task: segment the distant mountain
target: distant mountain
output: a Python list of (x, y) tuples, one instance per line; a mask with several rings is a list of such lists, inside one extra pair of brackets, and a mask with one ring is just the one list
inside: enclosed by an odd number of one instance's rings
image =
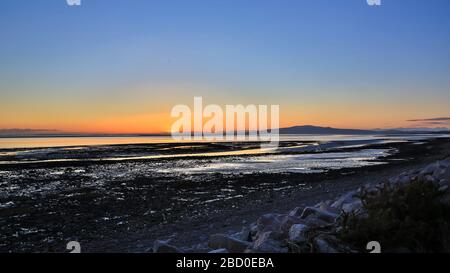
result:
[(387, 129), (377, 129), (374, 131), (398, 131), (411, 133), (412, 132), (430, 132), (428, 133), (437, 132), (446, 132), (450, 131), (449, 129), (445, 127), (431, 128), (421, 127), (423, 128), (398, 128), (386, 130)]
[(39, 135), (56, 134), (60, 132), (58, 130), (50, 129), (29, 129), (17, 128), (14, 128), (10, 129), (0, 129), (0, 136), (21, 135), (27, 136), (30, 135)]
[(329, 127), (322, 127), (309, 125), (305, 125), (303, 126), (296, 126), (285, 128), (281, 128), (280, 130), (280, 134), (342, 134), (346, 135), (359, 134), (372, 134), (375, 132), (371, 130), (348, 129), (341, 129)]
[(285, 128), (280, 128), (280, 134), (330, 134), (353, 135), (357, 135), (380, 134), (413, 134), (446, 133), (450, 133), (450, 131), (446, 128), (440, 128), (436, 129), (430, 128), (415, 128), (387, 129), (366, 130), (356, 129), (344, 129), (328, 127), (324, 127), (308, 125), (302, 126), (296, 126)]
[(144, 133), (140, 134), (134, 133), (125, 134), (105, 133), (85, 133), (69, 132), (61, 131), (53, 129), (38, 129), (16, 128), (11, 129), (0, 129), (0, 138), (14, 138), (19, 137), (17, 138), (30, 137), (115, 137), (119, 136), (123, 137), (146, 136), (171, 136), (167, 133)]
[[(301, 126), (296, 126), (278, 129), (280, 134), (294, 134), (317, 135), (395, 135), (418, 134), (450, 134), (450, 130), (447, 128), (407, 128), (385, 129), (361, 130), (363, 129), (347, 129), (315, 126), (311, 125), (305, 125)], [(105, 137), (120, 136), (124, 137), (131, 136), (170, 136), (170, 133), (148, 134), (135, 134), (91, 133), (82, 133), (66, 132), (50, 129), (23, 129), (0, 129), (0, 138), (21, 137)]]

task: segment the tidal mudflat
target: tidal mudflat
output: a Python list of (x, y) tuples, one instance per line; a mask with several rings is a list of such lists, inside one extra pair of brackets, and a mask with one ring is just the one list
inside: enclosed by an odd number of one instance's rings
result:
[(154, 240), (158, 238), (170, 238), (184, 245), (191, 245), (204, 240), (210, 230), (241, 228), (243, 222), (251, 221), (263, 211), (283, 211), (292, 207), (295, 202), (299, 205), (307, 205), (327, 196), (333, 196), (371, 180), (409, 166), (424, 164), (448, 155), (450, 139), (446, 138), (433, 138), (408, 140), (387, 138), (371, 140), (309, 141), (290, 140), (283, 141), (277, 150), (261, 150), (258, 143), (163, 143), (25, 148), (0, 148), (0, 252), (64, 252), (67, 242), (75, 240), (80, 242), (85, 252), (141, 252), (150, 251)]

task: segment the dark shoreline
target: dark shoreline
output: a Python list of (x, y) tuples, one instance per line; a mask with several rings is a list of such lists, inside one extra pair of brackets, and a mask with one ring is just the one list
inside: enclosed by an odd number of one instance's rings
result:
[[(410, 143), (394, 143), (370, 146), (370, 148), (396, 148), (400, 152), (383, 159), (389, 164), (348, 169), (334, 170), (325, 173), (311, 174), (244, 174), (228, 175), (218, 174), (209, 176), (206, 180), (200, 177), (187, 181), (182, 177), (175, 179), (153, 178), (144, 176), (130, 181), (126, 180), (111, 182), (108, 186), (113, 187), (110, 193), (92, 189), (66, 191), (64, 196), (52, 195), (29, 198), (25, 197), (15, 202), (19, 204), (13, 208), (0, 208), (1, 229), (4, 241), (0, 247), (0, 252), (65, 252), (65, 243), (71, 240), (78, 240), (82, 244), (84, 252), (149, 252), (155, 239), (173, 238), (174, 244), (188, 246), (203, 242), (211, 232), (226, 232), (239, 231), (244, 222), (252, 222), (260, 215), (266, 212), (285, 212), (293, 207), (310, 205), (346, 192), (366, 183), (377, 182), (391, 175), (444, 158), (449, 156), (450, 138), (428, 140), (425, 144), (417, 145)], [(181, 194), (173, 189), (220, 191), (231, 186), (239, 197), (190, 207), (172, 199)], [(159, 211), (148, 215), (148, 208), (156, 208), (172, 207), (177, 210), (166, 214)], [(36, 228), (37, 232), (26, 234), (20, 234), (22, 226)], [(24, 219), (18, 220), (14, 218), (23, 213), (27, 215)], [(101, 222), (97, 222), (102, 216), (111, 219)], [(127, 202), (117, 201), (117, 193)], [(114, 219), (115, 215), (127, 215), (127, 217)], [(249, 192), (248, 188), (256, 188), (254, 192)], [(150, 187), (156, 183), (158, 188)], [(148, 201), (149, 196), (155, 197)], [(0, 202), (8, 201), (2, 198)], [(165, 194), (161, 196), (161, 189)]]

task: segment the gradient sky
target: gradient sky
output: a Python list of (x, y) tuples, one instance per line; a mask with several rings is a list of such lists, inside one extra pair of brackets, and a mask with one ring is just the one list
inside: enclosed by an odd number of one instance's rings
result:
[(382, 128), (417, 126), (449, 126), (450, 111), (450, 0), (383, 0), (380, 7), (369, 7), (365, 0), (270, 0), (160, 0), (83, 0), (80, 7), (69, 7), (64, 0), (31, 1), (27, 0), (2, 0), (0, 4), (0, 128), (53, 129), (82, 132), (155, 132), (168, 131), (171, 125), (170, 110), (176, 104), (193, 104), (193, 96), (203, 96), (205, 103), (227, 104), (280, 104), (282, 126), (305, 124), (353, 128)]

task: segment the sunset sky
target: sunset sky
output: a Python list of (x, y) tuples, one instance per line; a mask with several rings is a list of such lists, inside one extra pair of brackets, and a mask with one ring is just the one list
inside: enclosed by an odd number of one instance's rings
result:
[(270, 0), (179, 0), (83, 0), (80, 7), (69, 7), (64, 0), (35, 1), (23, 0), (3, 0), (0, 4), (0, 129), (14, 128), (53, 129), (73, 132), (152, 133), (169, 131), (173, 120), (170, 116), (170, 109), (177, 104), (193, 105), (193, 96), (202, 96), (205, 104), (280, 104), (281, 126), (308, 124), (349, 128), (450, 127), (450, 0), (383, 0), (380, 7), (368, 6), (365, 0)]

